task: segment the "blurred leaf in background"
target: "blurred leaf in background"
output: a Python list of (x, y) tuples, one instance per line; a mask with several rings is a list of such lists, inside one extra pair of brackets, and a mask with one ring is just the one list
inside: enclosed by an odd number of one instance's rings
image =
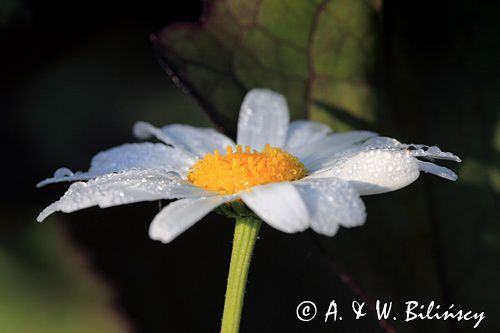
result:
[[(498, 54), (499, 47), (490, 31), (499, 31), (499, 24), (492, 19), (497, 11), (464, 2), (453, 6), (454, 18), (445, 25), (439, 20), (448, 15), (448, 6), (436, 7), (429, 2), (406, 7), (389, 1), (383, 5), (366, 1), (314, 1), (300, 2), (273, 0), (250, 2), (212, 0), (207, 2), (205, 13), (198, 25), (178, 24), (167, 26), (155, 39), (165, 65), (173, 76), (196, 98), (216, 123), (234, 133), (239, 105), (246, 91), (255, 87), (266, 87), (285, 93), (294, 119), (307, 117), (327, 123), (337, 130), (358, 129), (373, 129), (405, 141), (435, 144), (460, 155), (465, 162), (457, 168), (461, 179), (456, 185), (425, 177), (416, 184), (398, 192), (367, 199), (368, 224), (358, 230), (341, 231), (334, 239), (322, 239), (323, 246), (372, 294), (379, 298), (433, 300), (443, 304), (457, 303), (467, 307), (494, 313), (499, 295), (494, 282), (500, 260), (498, 213), (498, 143), (499, 77), (488, 72), (498, 73), (498, 64), (489, 54)], [(421, 321), (409, 326), (400, 322), (395, 325), (404, 332), (434, 331), (468, 331), (470, 327), (449, 322)], [(482, 22), (474, 27), (460, 25), (460, 15), (468, 15)], [(469, 39), (452, 29), (459, 25)], [(470, 40), (478, 44), (473, 47), (461, 47)]]
[(368, 81), (368, 75), (373, 65), (376, 33), (373, 22), (376, 17), (376, 8), (370, 1), (358, 0), (352, 1), (342, 0), (338, 1), (273, 1), (251, 2), (229, 1), (207, 1), (205, 14), (199, 26), (182, 24), (170, 26), (160, 33), (155, 40), (166, 65), (200, 103), (216, 123), (234, 133), (240, 103), (246, 91), (253, 87), (265, 87), (281, 92), (287, 96), (293, 119), (304, 118), (310, 115), (329, 124), (336, 129), (348, 129), (351, 121), (373, 122), (374, 97), (372, 88)]
[(119, 333), (128, 332), (127, 324), (112, 307), (113, 295), (103, 283), (92, 271), (86, 257), (72, 245), (60, 226), (65, 221), (54, 221), (50, 224), (33, 228), (29, 227), (21, 221), (32, 222), (32, 215), (18, 212), (9, 214), (6, 207), (2, 207), (1, 213), (0, 236), (0, 332), (47, 333), (61, 333), (96, 332)]
[(23, 8), (23, 1), (19, 0), (0, 0), (0, 31), (5, 26), (10, 23), (10, 22), (15, 16), (19, 15)]

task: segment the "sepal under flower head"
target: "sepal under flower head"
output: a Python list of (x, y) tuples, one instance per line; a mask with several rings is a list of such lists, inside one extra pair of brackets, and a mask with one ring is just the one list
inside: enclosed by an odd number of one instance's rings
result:
[(235, 201), (226, 203), (216, 208), (214, 211), (215, 212), (226, 217), (235, 219), (253, 217), (251, 218), (261, 219), (250, 209), (240, 200)]

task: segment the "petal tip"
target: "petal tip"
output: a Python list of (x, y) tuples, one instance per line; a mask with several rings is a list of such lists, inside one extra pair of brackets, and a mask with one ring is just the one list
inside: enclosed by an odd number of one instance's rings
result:
[(435, 164), (430, 162), (420, 161), (419, 159), (418, 163), (419, 165), (419, 169), (424, 172), (433, 174), (442, 178), (453, 181), (457, 181), (458, 179), (458, 175), (454, 172), (449, 169)]
[(153, 221), (150, 226), (148, 232), (150, 238), (155, 241), (158, 241), (164, 244), (170, 243), (173, 239), (170, 235), (166, 233)]
[(456, 173), (452, 172), (451, 172), (449, 180), (453, 181), (457, 181), (458, 179), (458, 175)]
[(280, 93), (276, 91), (266, 88), (253, 88), (247, 92), (247, 96), (252, 96), (261, 95), (265, 96), (265, 95), (284, 98), (284, 96)]
[(36, 220), (38, 223), (42, 223), (48, 216), (52, 214), (52, 212), (47, 211), (48, 207), (42, 211), (37, 217)]

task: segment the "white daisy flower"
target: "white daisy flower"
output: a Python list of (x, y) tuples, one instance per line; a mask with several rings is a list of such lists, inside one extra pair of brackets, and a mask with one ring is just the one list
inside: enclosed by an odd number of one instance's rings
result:
[(108, 207), (142, 201), (179, 198), (161, 210), (150, 225), (149, 234), (152, 239), (168, 243), (220, 205), (240, 199), (259, 217), (274, 228), (287, 233), (299, 232), (310, 228), (323, 235), (334, 236), (340, 226), (351, 227), (362, 225), (366, 220), (365, 206), (359, 196), (387, 192), (399, 189), (415, 181), (422, 171), (455, 181), (458, 177), (451, 170), (423, 160), (444, 159), (460, 162), (458, 157), (433, 146), (403, 144), (394, 139), (383, 137), (368, 131), (354, 131), (336, 134), (326, 125), (310, 121), (289, 121), (289, 113), (285, 97), (270, 90), (253, 89), (246, 95), (240, 110), (236, 144), (229, 138), (212, 129), (194, 127), (186, 125), (169, 125), (159, 129), (141, 121), (134, 126), (134, 134), (141, 139), (155, 137), (163, 143), (141, 143), (125, 144), (99, 153), (92, 159), (89, 171), (73, 173), (68, 169), (59, 169), (54, 176), (41, 182), (38, 186), (64, 181), (75, 181), (61, 199), (44, 209), (36, 220), (40, 222), (56, 211), (68, 213), (93, 206)]

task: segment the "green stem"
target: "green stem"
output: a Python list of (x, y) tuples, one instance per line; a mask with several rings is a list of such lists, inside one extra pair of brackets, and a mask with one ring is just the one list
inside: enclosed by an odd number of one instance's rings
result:
[(262, 222), (260, 219), (253, 217), (238, 217), (236, 221), (232, 251), (229, 271), (226, 291), (221, 333), (237, 333), (239, 329), (245, 289), (252, 254), (255, 242)]

